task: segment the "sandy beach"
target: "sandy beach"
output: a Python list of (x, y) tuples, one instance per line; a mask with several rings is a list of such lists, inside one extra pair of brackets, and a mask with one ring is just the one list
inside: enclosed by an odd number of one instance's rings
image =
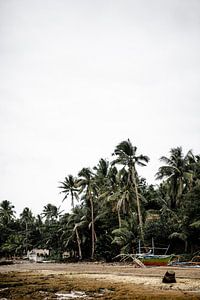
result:
[[(44, 263), (15, 263), (17, 264), (0, 266), (0, 300), (7, 299), (73, 299), (121, 299), (200, 299), (200, 269), (196, 268), (155, 267), (153, 268), (136, 268), (132, 265), (111, 264), (101, 263), (70, 263), (66, 264)], [(162, 283), (162, 278), (167, 270), (171, 270), (175, 271), (177, 283), (167, 284)]]

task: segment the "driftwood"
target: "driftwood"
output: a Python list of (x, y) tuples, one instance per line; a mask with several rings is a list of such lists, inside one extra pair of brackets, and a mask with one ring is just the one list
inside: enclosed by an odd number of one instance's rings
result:
[(138, 266), (142, 268), (143, 268), (147, 267), (139, 260), (140, 259), (134, 258), (133, 262)]
[(137, 267), (144, 268), (146, 267), (139, 259), (138, 260), (134, 254), (120, 254), (115, 257), (116, 258), (120, 258), (118, 257), (122, 258), (119, 260), (122, 262), (128, 261), (126, 260), (132, 259), (132, 263)]
[(173, 271), (167, 271), (164, 276), (162, 282), (165, 283), (176, 283), (175, 272)]

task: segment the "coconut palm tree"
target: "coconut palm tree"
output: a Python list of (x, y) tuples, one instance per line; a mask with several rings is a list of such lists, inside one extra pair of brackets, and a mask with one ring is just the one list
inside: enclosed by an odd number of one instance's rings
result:
[(20, 223), (23, 225), (25, 225), (25, 240), (23, 242), (25, 246), (24, 247), (26, 251), (27, 254), (28, 247), (30, 244), (28, 240), (29, 240), (28, 237), (30, 232), (29, 231), (29, 226), (31, 226), (34, 222), (34, 218), (31, 210), (27, 207), (25, 207), (20, 215)]
[(80, 220), (78, 220), (80, 214), (76, 213), (80, 210), (76, 210), (74, 203), (74, 197), (77, 201), (79, 200), (78, 193), (79, 189), (77, 185), (78, 181), (77, 182), (77, 178), (72, 175), (68, 175), (68, 177), (65, 177), (65, 181), (61, 182), (62, 186), (58, 187), (64, 190), (60, 193), (64, 193), (65, 195), (63, 199), (63, 201), (67, 199), (70, 195), (71, 198), (72, 214), (69, 218), (69, 220), (67, 224), (67, 228), (70, 224), (74, 222), (74, 225), (72, 230), (72, 234), (67, 239), (68, 242), (67, 243), (74, 237), (74, 232), (75, 234), (78, 247), (79, 257), (80, 261), (82, 258), (81, 240), (79, 234), (79, 226)]
[(71, 234), (67, 237), (67, 241), (66, 245), (67, 245), (72, 241), (75, 239), (78, 247), (78, 252), (79, 260), (83, 259), (82, 258), (82, 250), (81, 246), (82, 242), (82, 237), (80, 233), (88, 224), (88, 223), (84, 214), (83, 215), (84, 211), (82, 208), (76, 207), (71, 215), (69, 215), (67, 224), (66, 228), (68, 232), (69, 235), (69, 233)]
[(96, 238), (94, 224), (94, 197), (96, 196), (97, 192), (94, 175), (92, 171), (88, 168), (84, 168), (79, 172), (78, 176), (80, 177), (78, 181), (78, 185), (80, 188), (80, 193), (84, 192), (84, 197), (87, 203), (88, 200), (90, 204), (91, 216), (91, 238), (92, 242), (91, 257), (92, 261), (94, 258), (95, 246), (95, 242)]
[(138, 222), (139, 220), (140, 235), (143, 242), (144, 242), (143, 222), (142, 218), (141, 207), (139, 191), (138, 180), (138, 175), (136, 169), (136, 165), (142, 166), (146, 166), (149, 160), (148, 156), (140, 155), (136, 155), (137, 149), (137, 147), (133, 146), (129, 139), (127, 141), (123, 141), (119, 144), (117, 145), (113, 155), (117, 156), (117, 157), (113, 162), (113, 164), (120, 164), (127, 168), (128, 176), (127, 184), (128, 184), (130, 190), (134, 192), (137, 206)]
[(1, 245), (1, 252), (7, 257), (12, 256), (17, 254), (18, 255), (22, 255), (23, 253), (23, 236), (20, 234), (16, 232), (17, 233), (11, 233), (8, 237), (6, 241)]
[(59, 216), (60, 216), (62, 212), (59, 211), (60, 207), (58, 209), (56, 206), (49, 203), (45, 206), (44, 207), (43, 211), (42, 216), (45, 217), (47, 222), (51, 222), (57, 220)]
[(105, 191), (108, 185), (109, 173), (109, 162), (106, 160), (101, 158), (98, 163), (93, 169), (96, 171), (95, 176), (95, 180), (96, 184), (101, 191)]
[(165, 163), (165, 165), (160, 167), (157, 173), (156, 174), (156, 179), (160, 180), (161, 179), (166, 179), (166, 182), (168, 186), (168, 192), (170, 199), (170, 208), (175, 209), (180, 202), (180, 199), (184, 191), (190, 184), (192, 180), (192, 174), (190, 170), (189, 169), (189, 161), (193, 152), (191, 150), (184, 156), (182, 149), (182, 147), (171, 148), (169, 158), (163, 155), (160, 159), (161, 162)]
[[(124, 169), (126, 168), (122, 168), (119, 172), (116, 173), (115, 184), (110, 185), (109, 194), (107, 198), (107, 199), (111, 204), (112, 202), (113, 211), (117, 211), (119, 227), (121, 227), (122, 223), (121, 213), (126, 214), (130, 211), (131, 196), (132, 197), (134, 196), (132, 195), (131, 195), (131, 191), (128, 185), (127, 184), (128, 172)], [(113, 180), (113, 175), (112, 178)]]
[(67, 199), (70, 194), (71, 198), (71, 204), (74, 211), (74, 197), (77, 201), (78, 199), (78, 191), (79, 191), (77, 187), (77, 178), (76, 178), (72, 175), (67, 175), (69, 176), (64, 178), (66, 179), (62, 182), (60, 182), (62, 185), (58, 187), (62, 189), (63, 190), (59, 193), (64, 193), (65, 195), (63, 199), (63, 201)]
[(14, 212), (14, 207), (11, 202), (7, 200), (3, 200), (0, 204), (0, 221), (5, 225), (6, 225), (11, 221), (14, 219), (15, 211)]
[(191, 173), (192, 179), (190, 182), (190, 192), (192, 188), (196, 186), (200, 186), (200, 155), (195, 155), (192, 153), (191, 152), (188, 158), (189, 158), (189, 172)]
[(118, 245), (120, 248), (120, 253), (122, 254), (129, 253), (133, 253), (134, 251), (135, 246), (136, 242), (136, 237), (137, 233), (135, 229), (136, 229), (137, 217), (136, 213), (133, 213), (130, 218), (127, 218), (127, 220), (123, 220), (122, 222), (122, 226), (119, 228), (113, 230), (112, 233), (114, 237), (112, 243)]

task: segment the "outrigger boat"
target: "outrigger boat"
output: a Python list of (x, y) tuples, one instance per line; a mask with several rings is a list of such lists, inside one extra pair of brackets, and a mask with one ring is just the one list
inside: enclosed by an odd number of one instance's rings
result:
[[(167, 266), (173, 256), (174, 255), (167, 255), (168, 249), (169, 251), (169, 246), (165, 248), (159, 248), (154, 246), (154, 242), (152, 238), (152, 246), (149, 251), (148, 253), (141, 253), (141, 249), (140, 242), (139, 240), (139, 253), (135, 256), (146, 266)], [(165, 253), (162, 255), (155, 254), (155, 250), (157, 249), (158, 250), (165, 250)]]
[[(152, 238), (152, 247), (148, 247), (149, 252), (145, 253), (141, 253), (141, 249), (140, 240), (139, 243), (139, 252), (134, 254), (135, 253), (129, 254), (120, 254), (115, 257), (115, 259), (120, 257), (120, 261), (124, 261), (123, 262), (127, 261), (131, 259), (136, 265), (140, 267), (153, 266), (167, 266), (171, 260), (174, 255), (167, 255), (168, 249), (169, 251), (169, 246), (165, 248), (154, 247), (154, 242)], [(158, 251), (165, 250), (164, 254), (162, 255), (155, 254), (155, 250), (160, 250)], [(142, 247), (146, 250), (147, 247)]]
[(167, 266), (170, 261), (172, 257), (172, 255), (162, 255), (146, 254), (141, 254), (137, 256), (137, 260), (138, 259), (146, 266)]
[(173, 261), (170, 261), (170, 265), (172, 266), (179, 267), (193, 267), (200, 268), (200, 256), (198, 255), (199, 256), (194, 256), (191, 260), (187, 261), (180, 261), (180, 255), (176, 255), (178, 256), (175, 256)]

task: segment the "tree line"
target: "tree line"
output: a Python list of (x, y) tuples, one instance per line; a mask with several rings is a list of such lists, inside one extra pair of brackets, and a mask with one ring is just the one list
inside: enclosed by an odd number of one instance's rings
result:
[(24, 208), (19, 217), (15, 217), (14, 207), (10, 201), (4, 199), (0, 204), (0, 256), (22, 256), (33, 248), (48, 248), (51, 252), (51, 257), (61, 259), (64, 252), (69, 254), (70, 259), (81, 260), (93, 259), (110, 261), (119, 254), (137, 253), (138, 243), (142, 243), (144, 247), (148, 247), (153, 237), (155, 245), (169, 245), (169, 253), (185, 253), (192, 254), (199, 250), (200, 244), (200, 155), (195, 155), (191, 150), (184, 154), (181, 147), (172, 148), (168, 156), (162, 156), (160, 160), (162, 165), (156, 173), (157, 185), (148, 184), (145, 179), (138, 174), (137, 166), (146, 167), (149, 161), (148, 156), (137, 153), (137, 147), (132, 144), (129, 139), (118, 144), (114, 150), (111, 162), (101, 158), (96, 166), (92, 168), (83, 168), (76, 176), (68, 175), (60, 182), (59, 189), (63, 196), (63, 201), (70, 200), (72, 209), (70, 213), (65, 213), (58, 207), (49, 203), (45, 206), (41, 214), (34, 216), (32, 212), (28, 207)]

